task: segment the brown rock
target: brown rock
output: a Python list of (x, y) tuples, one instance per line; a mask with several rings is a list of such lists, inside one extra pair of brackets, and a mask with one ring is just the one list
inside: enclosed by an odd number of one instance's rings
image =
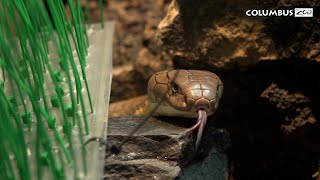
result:
[[(105, 179), (174, 179), (178, 178), (187, 179), (205, 178), (222, 179), (220, 180), (228, 179), (228, 160), (225, 151), (230, 145), (229, 135), (226, 131), (215, 129), (208, 129), (205, 134), (201, 148), (198, 153), (202, 156), (195, 156), (193, 135), (185, 133), (187, 127), (181, 126), (186, 119), (165, 118), (163, 119), (151, 117), (139, 130), (124, 143), (119, 154), (106, 156)], [(121, 143), (127, 138), (131, 131), (145, 119), (145, 117), (127, 116), (117, 117), (109, 118), (108, 133), (108, 143), (116, 145)], [(196, 165), (189, 164), (192, 160), (196, 160)], [(177, 124), (171, 124), (173, 120)]]
[(135, 67), (136, 71), (140, 73), (142, 75), (143, 79), (147, 80), (156, 72), (164, 70), (172, 69), (173, 67), (171, 59), (165, 52), (159, 52), (155, 54), (150, 51), (150, 50), (146, 48), (142, 48), (139, 52), (138, 58), (137, 59), (135, 63)]
[(112, 82), (111, 89), (110, 102), (112, 102), (127, 99), (131, 97), (134, 97), (146, 93), (146, 88), (142, 88), (147, 86), (144, 84), (145, 83), (140, 80), (143, 79), (140, 74), (135, 71), (132, 64), (126, 64), (128, 65), (119, 66), (113, 69), (112, 74), (113, 77)]
[(166, 16), (158, 26), (157, 36), (159, 40), (168, 51), (175, 56), (175, 63), (181, 68), (215, 68), (230, 69), (239, 67), (246, 67), (266, 59), (275, 59), (295, 57), (308, 58), (314, 58), (320, 62), (320, 57), (315, 57), (320, 48), (319, 39), (320, 32), (318, 28), (320, 24), (320, 20), (318, 17), (310, 18), (278, 17), (246, 17), (245, 12), (249, 9), (292, 9), (297, 6), (302, 7), (320, 7), (320, 2), (315, 0), (306, 2), (296, 1), (274, 1), (262, 2), (254, 0), (246, 1), (245, 3), (238, 0), (227, 1), (221, 0), (216, 1), (206, 0), (200, 2), (195, 0), (187, 1), (180, 1), (174, 0), (170, 5)]
[[(118, 116), (126, 116), (133, 115), (138, 111), (140, 107), (142, 107), (145, 102), (147, 97), (144, 95), (145, 96), (140, 96), (128, 99), (129, 100), (124, 100), (112, 103), (109, 106), (109, 114), (108, 112), (109, 117)], [(141, 116), (143, 113), (144, 112), (141, 112)]]
[(283, 122), (282, 127), (282, 128), (286, 133), (290, 133), (294, 130), (298, 128), (303, 126), (308, 123), (313, 124), (317, 122), (310, 107), (311, 106), (310, 101), (309, 99), (299, 92), (293, 93), (289, 93), (287, 90), (279, 88), (277, 84), (271, 84), (266, 90), (262, 92), (261, 97), (264, 98), (268, 99), (269, 102), (277, 107), (278, 110), (285, 114), (285, 122)]
[[(172, 58), (166, 53), (154, 42), (155, 36), (155, 32), (159, 23), (164, 16), (166, 7), (169, 4), (167, 0), (142, 0), (136, 1), (118, 0), (116, 1), (108, 1), (107, 5), (105, 8), (105, 15), (106, 19), (115, 21), (115, 31), (114, 44), (113, 63), (115, 71), (120, 73), (114, 74), (113, 78), (111, 94), (111, 102), (127, 99), (130, 97), (141, 95), (146, 93), (146, 85), (149, 78), (152, 74), (158, 71), (172, 68)], [(99, 11), (94, 11), (98, 16), (95, 16), (95, 21), (99, 20)]]

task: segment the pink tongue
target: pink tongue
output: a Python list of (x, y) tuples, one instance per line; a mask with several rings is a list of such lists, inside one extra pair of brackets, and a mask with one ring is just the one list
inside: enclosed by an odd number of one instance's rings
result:
[(195, 150), (196, 152), (199, 146), (201, 141), (204, 128), (207, 121), (207, 115), (206, 111), (202, 110), (199, 110), (198, 113), (199, 114), (197, 123), (186, 131), (189, 131), (187, 132), (195, 130), (197, 128), (198, 128), (197, 141), (196, 139)]

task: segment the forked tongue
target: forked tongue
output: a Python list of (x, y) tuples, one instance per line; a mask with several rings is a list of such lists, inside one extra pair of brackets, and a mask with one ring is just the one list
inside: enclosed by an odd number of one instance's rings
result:
[(198, 119), (197, 124), (200, 124), (197, 126), (199, 126), (198, 130), (196, 143), (195, 146), (195, 151), (197, 151), (201, 141), (204, 128), (206, 124), (207, 120), (207, 115), (206, 111), (202, 110), (199, 110), (198, 113), (199, 117), (198, 115)]

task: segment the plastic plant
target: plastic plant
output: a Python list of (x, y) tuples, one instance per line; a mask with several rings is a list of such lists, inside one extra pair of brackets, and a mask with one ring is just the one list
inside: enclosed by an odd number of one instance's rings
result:
[[(71, 15), (69, 19), (64, 3), (60, 0), (48, 0), (46, 7), (42, 0), (0, 0), (0, 92), (0, 179), (28, 179), (67, 179), (66, 171), (72, 171), (75, 179), (80, 177), (80, 172), (87, 175), (86, 151), (83, 145), (81, 149), (81, 158), (77, 158), (73, 144), (76, 139), (84, 145), (84, 135), (90, 133), (89, 124), (86, 113), (93, 113), (93, 109), (85, 70), (89, 44), (86, 28), (85, 19), (90, 20), (87, 6), (86, 19), (81, 9), (80, 1), (68, 0), (68, 5)], [(77, 136), (73, 135), (73, 131), (77, 132)], [(76, 164), (81, 164), (81, 167)]]

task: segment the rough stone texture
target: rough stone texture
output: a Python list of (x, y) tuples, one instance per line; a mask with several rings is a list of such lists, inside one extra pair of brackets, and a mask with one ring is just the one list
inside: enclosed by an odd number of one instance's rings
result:
[(165, 53), (166, 52), (153, 52), (148, 49), (149, 48), (142, 48), (139, 52), (137, 59), (135, 62), (134, 66), (137, 72), (141, 75), (144, 80), (148, 80), (154, 73), (163, 70), (167, 70), (172, 69), (173, 65), (171, 59), (172, 58)]
[[(228, 1), (220, 0), (216, 1), (206, 0), (202, 1), (190, 0), (186, 1), (178, 0), (174, 0), (170, 5), (166, 16), (159, 25), (157, 33), (158, 40), (162, 43), (166, 50), (175, 56), (174, 63), (185, 68), (192, 68), (201, 69), (205, 67), (208, 69), (222, 69), (245, 68), (262, 60), (277, 59), (295, 57), (316, 59), (319, 63), (320, 57), (314, 57), (320, 50), (320, 29), (319, 31), (320, 20), (317, 11), (320, 6), (320, 1), (315, 0), (305, 1), (296, 0), (294, 1), (285, 0), (263, 1), (256, 0), (242, 1), (236, 0)], [(257, 17), (246, 17), (245, 12), (249, 9), (292, 9), (295, 7), (314, 7), (316, 17), (312, 18), (276, 17), (265, 18)]]
[(215, 179), (220, 180), (226, 179), (224, 180), (230, 179), (229, 162), (229, 158), (226, 152), (230, 147), (230, 136), (228, 132), (222, 129), (208, 128), (207, 133), (203, 140), (203, 148), (197, 156), (196, 160), (189, 163), (189, 165), (182, 169), (179, 178), (184, 180), (205, 179)]
[[(320, 102), (320, 88), (316, 83), (320, 76), (319, 72), (320, 64), (314, 61), (303, 59), (289, 59), (280, 61), (263, 61), (245, 71), (237, 70), (230, 72), (218, 73), (224, 84), (224, 93), (218, 111), (215, 115), (214, 125), (218, 128), (225, 128), (230, 134), (232, 145), (229, 152), (231, 176), (235, 179), (309, 179), (318, 169), (318, 161), (320, 158), (320, 144), (318, 143), (320, 135), (319, 123), (320, 116), (319, 112)], [(302, 109), (310, 109), (316, 122), (312, 123), (307, 123), (302, 126), (297, 127), (289, 134), (283, 127), (293, 122), (296, 118), (301, 117), (300, 112), (296, 110), (300, 107)], [(307, 122), (311, 114), (306, 114), (307, 116), (303, 118), (303, 122)], [(289, 123), (285, 118), (289, 117)]]
[(151, 75), (159, 71), (163, 70), (172, 69), (172, 64), (170, 58), (168, 62), (161, 61), (164, 60), (162, 55), (154, 55), (149, 52), (145, 47), (139, 54), (136, 61), (134, 63), (130, 63), (130, 62), (125, 65), (115, 66), (112, 73), (113, 78), (111, 88), (110, 102), (114, 102), (145, 94), (146, 94), (147, 90), (147, 82)]
[[(111, 117), (120, 116), (128, 116), (136, 114), (135, 112), (138, 111), (139, 107), (141, 107), (144, 102), (146, 101), (147, 97), (145, 94), (144, 96), (140, 96), (128, 99), (129, 100), (124, 100), (115, 102), (110, 104), (109, 109), (108, 115)], [(141, 115), (144, 113), (142, 112), (140, 115)], [(124, 108), (125, 107), (127, 108)]]
[(272, 104), (283, 113), (284, 113), (285, 117), (284, 119), (285, 121), (282, 125), (282, 127), (286, 133), (290, 133), (297, 128), (305, 125), (308, 123), (314, 124), (317, 122), (310, 107), (311, 104), (309, 99), (302, 94), (298, 92), (290, 94), (287, 90), (279, 88), (276, 84), (271, 84), (261, 95), (262, 98), (266, 98)]
[[(117, 155), (113, 155), (106, 158), (105, 179), (175, 179), (179, 178), (184, 179), (194, 179), (198, 177), (214, 177), (223, 180), (228, 178), (228, 159), (225, 153), (230, 144), (229, 135), (226, 131), (213, 128), (209, 128), (204, 135), (203, 142), (196, 157), (193, 147), (193, 136), (190, 134), (185, 134), (187, 127), (191, 125), (194, 121), (183, 123), (185, 119), (156, 118), (151, 118), (138, 130), (136, 134), (129, 139), (122, 147), (121, 152)], [(139, 123), (144, 120), (145, 117), (123, 116), (117, 117), (109, 118), (108, 138), (108, 142), (112, 144), (120, 144)]]
[(172, 68), (172, 58), (158, 46), (154, 43), (155, 39), (155, 32), (159, 23), (164, 16), (166, 7), (167, 7), (169, 1), (165, 0), (142, 0), (136, 1), (119, 0), (115, 1), (108, 1), (108, 5), (106, 8), (105, 15), (108, 20), (115, 20), (115, 29), (113, 65), (114, 65), (116, 71), (121, 71), (122, 73), (113, 72), (113, 83), (111, 89), (111, 102), (125, 99), (146, 93), (146, 88), (141, 84), (146, 84), (149, 77), (155, 72)]
[(112, 74), (112, 78), (111, 91), (110, 100), (111, 102), (118, 101), (122, 99), (128, 99), (128, 98), (137, 96), (146, 92), (145, 88), (146, 86), (145, 82), (141, 80), (143, 79), (141, 75), (134, 68), (132, 64), (128, 63), (127, 65), (117, 66), (113, 68)]

